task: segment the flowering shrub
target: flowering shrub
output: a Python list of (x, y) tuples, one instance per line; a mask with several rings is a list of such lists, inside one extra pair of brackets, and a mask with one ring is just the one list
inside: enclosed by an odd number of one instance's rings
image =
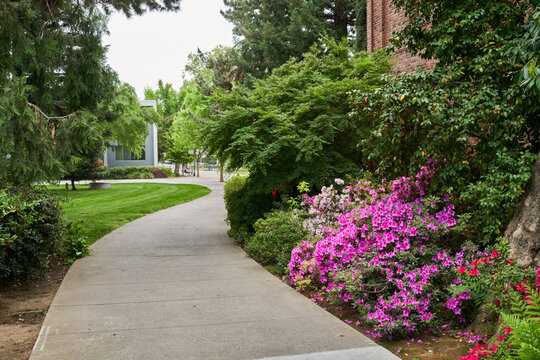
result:
[[(306, 200), (307, 211), (312, 217), (303, 224), (314, 237), (314, 244), (304, 242), (293, 250), (289, 266), (291, 283), (298, 287), (317, 280), (332, 300), (350, 304), (356, 308), (361, 319), (372, 326), (374, 336), (391, 335), (400, 335), (432, 327), (438, 318), (446, 315), (453, 316), (457, 311), (440, 314), (450, 295), (447, 289), (455, 279), (453, 272), (441, 271), (442, 266), (455, 266), (455, 262), (440, 251), (440, 244), (451, 230), (460, 230), (449, 195), (445, 195), (443, 200), (428, 194), (436, 163), (432, 161), (414, 177), (404, 177), (389, 183), (376, 185), (364, 180), (340, 190), (333, 187), (323, 188), (321, 194)], [(463, 291), (453, 302), (467, 300), (471, 295)], [(341, 180), (337, 179), (336, 186), (342, 185)]]

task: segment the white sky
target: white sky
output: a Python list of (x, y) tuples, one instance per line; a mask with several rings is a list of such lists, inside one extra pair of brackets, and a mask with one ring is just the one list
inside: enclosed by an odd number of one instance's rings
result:
[(224, 9), (223, 0), (182, 0), (181, 10), (176, 13), (148, 13), (142, 16), (133, 16), (129, 19), (121, 14), (114, 14), (110, 17), (109, 26), (110, 36), (104, 38), (104, 44), (110, 45), (108, 53), (108, 63), (119, 75), (121, 81), (126, 82), (135, 87), (138, 96), (142, 98), (145, 87), (157, 88), (157, 83), (160, 79), (173, 85), (175, 89), (179, 88), (182, 82), (182, 74), (189, 54), (196, 51), (198, 46), (202, 51), (209, 51), (219, 44), (229, 46), (233, 45), (232, 32), (232, 24), (226, 21), (220, 14), (220, 9)]

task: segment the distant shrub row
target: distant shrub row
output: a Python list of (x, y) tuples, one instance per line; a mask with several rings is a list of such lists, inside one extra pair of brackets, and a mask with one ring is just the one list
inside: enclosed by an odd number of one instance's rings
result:
[(172, 169), (165, 167), (139, 166), (135, 166), (131, 167), (118, 167), (108, 168), (99, 174), (101, 179), (109, 179), (113, 180), (120, 179), (148, 179), (161, 178), (174, 177)]

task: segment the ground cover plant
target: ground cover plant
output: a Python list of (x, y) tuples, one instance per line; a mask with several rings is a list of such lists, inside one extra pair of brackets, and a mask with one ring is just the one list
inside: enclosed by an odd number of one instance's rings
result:
[(82, 222), (87, 231), (88, 242), (92, 243), (113, 230), (131, 221), (150, 213), (199, 198), (210, 193), (208, 188), (196, 185), (186, 185), (146, 183), (138, 183), (134, 184), (113, 184), (111, 189), (99, 191), (67, 191), (58, 186), (50, 189), (53, 194), (64, 197), (68, 200), (62, 204), (67, 221), (76, 222)]

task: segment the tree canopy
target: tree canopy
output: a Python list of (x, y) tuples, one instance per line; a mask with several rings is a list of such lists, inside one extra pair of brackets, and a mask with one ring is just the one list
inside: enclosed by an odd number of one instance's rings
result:
[(106, 63), (106, 48), (102, 43), (102, 37), (107, 33), (105, 13), (115, 9), (124, 11), (128, 15), (134, 13), (138, 14), (148, 10), (176, 10), (180, 2), (147, 0), (137, 1), (45, 1), (22, 0), (0, 2), (0, 104), (3, 110), (0, 114), (0, 159), (0, 179), (3, 184), (31, 184), (39, 181), (57, 179), (72, 168), (78, 160), (94, 152), (109, 141), (120, 140), (136, 147), (134, 140), (138, 139), (131, 130), (119, 131), (120, 124), (128, 122), (133, 130), (140, 129), (150, 115), (136, 114), (130, 110), (137, 101), (133, 91), (120, 84), (115, 73)]
[(268, 193), (275, 189), (289, 191), (294, 184), (304, 181), (320, 187), (337, 176), (359, 175), (364, 159), (360, 150), (356, 145), (359, 138), (366, 130), (362, 124), (348, 115), (352, 109), (349, 103), (349, 92), (360, 89), (369, 91), (382, 84), (382, 76), (390, 67), (380, 55), (352, 54), (346, 42), (337, 43), (327, 38), (325, 42), (315, 45), (302, 61), (293, 59), (274, 71), (272, 75), (255, 83), (253, 90), (239, 84), (230, 92), (222, 90), (216, 93), (214, 99), (217, 109), (211, 122), (207, 142), (210, 152), (229, 158), (231, 168), (247, 167), (250, 171), (250, 180), (259, 191)]
[(348, 38), (355, 44), (357, 49), (365, 49), (365, 0), (340, 0), (334, 1), (320, 0), (316, 1), (286, 0), (271, 1), (263, 0), (252, 1), (238, 0), (225, 0), (226, 10), (222, 12), (223, 16), (235, 25), (233, 31), (235, 36), (240, 55), (238, 62), (241, 70), (258, 78), (268, 75), (272, 70), (288, 61), (290, 57), (301, 58), (319, 38), (323, 33), (340, 42), (343, 37)]

